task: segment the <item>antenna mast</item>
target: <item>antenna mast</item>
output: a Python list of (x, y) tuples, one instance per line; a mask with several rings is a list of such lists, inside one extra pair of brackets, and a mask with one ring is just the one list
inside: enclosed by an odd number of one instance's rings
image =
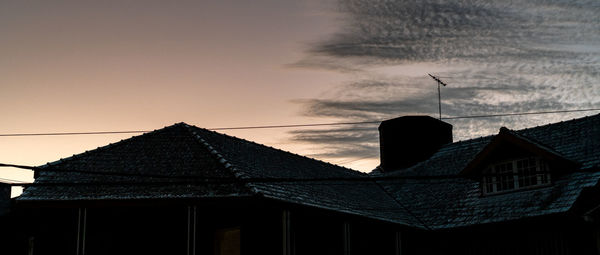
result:
[(439, 118), (441, 121), (441, 99), (440, 84), (444, 86), (448, 85), (439, 79), (439, 78), (428, 73), (429, 76), (437, 82), (438, 88), (438, 94)]

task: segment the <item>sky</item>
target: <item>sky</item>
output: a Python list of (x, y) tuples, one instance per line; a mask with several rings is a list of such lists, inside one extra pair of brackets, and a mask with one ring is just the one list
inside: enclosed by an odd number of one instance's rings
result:
[[(0, 114), (3, 118), (0, 134), (25, 133), (141, 130), (154, 130), (180, 122), (207, 128), (384, 120), (405, 115), (438, 115), (437, 84), (427, 74), (438, 75), (448, 86), (441, 88), (442, 115), (446, 117), (576, 109), (600, 108), (600, 14), (600, 1), (526, 0), (501, 1), (483, 0), (254, 0), (154, 1), (150, 0), (96, 1), (35, 1), (0, 1)], [(367, 172), (378, 165), (378, 141), (377, 124), (305, 128), (236, 130), (222, 131), (227, 134)], [(133, 134), (114, 135), (0, 137), (0, 163), (39, 165), (127, 138)], [(452, 120), (455, 141), (496, 134), (501, 126), (519, 129), (600, 113), (586, 112)], [(30, 171), (4, 168), (0, 178), (32, 181)]]

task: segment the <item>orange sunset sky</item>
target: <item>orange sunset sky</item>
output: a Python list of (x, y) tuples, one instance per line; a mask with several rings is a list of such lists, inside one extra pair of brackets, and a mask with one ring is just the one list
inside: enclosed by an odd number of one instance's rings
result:
[[(600, 107), (599, 71), (600, 53), (598, 19), (584, 19), (588, 10), (567, 5), (532, 8), (524, 1), (511, 1), (511, 5), (501, 6), (493, 1), (470, 1), (498, 14), (479, 19), (481, 14), (463, 1), (437, 1), (448, 5), (440, 8), (409, 1), (387, 6), (375, 1), (268, 0), (136, 1), (0, 1), (0, 134), (24, 133), (151, 130), (181, 122), (206, 128), (379, 120), (409, 114), (437, 115), (437, 86), (426, 74), (431, 73), (441, 75), (449, 85), (442, 90), (444, 114), (448, 116), (592, 108)], [(374, 168), (379, 163), (375, 124), (353, 128), (265, 129), (221, 131), (238, 137), (364, 171)], [(0, 137), (0, 163), (39, 165), (127, 138), (134, 134)], [(592, 111), (567, 114), (503, 118), (488, 120), (450, 121), (455, 127), (455, 141), (496, 133), (499, 127), (522, 128), (598, 113)], [(31, 172), (1, 167), (0, 178), (31, 182)], [(600, 8), (594, 4), (590, 11)]]
[[(337, 29), (335, 17), (328, 14), (330, 6), (325, 6), (317, 1), (262, 1), (177, 1), (167, 4), (163, 1), (4, 1), (0, 3), (0, 90), (1, 133), (24, 133), (123, 130), (153, 130), (181, 121), (202, 127), (218, 127), (305, 123), (328, 120), (300, 116), (298, 105), (290, 100), (316, 96), (345, 78), (332, 72), (296, 68), (285, 66), (299, 60), (309, 45)], [(0, 163), (38, 165), (133, 136), (129, 134), (46, 137), (0, 137)], [(226, 132), (233, 135), (301, 153), (308, 152), (285, 139), (285, 129)], [(29, 171), (8, 171), (4, 169), (0, 177), (29, 181)]]

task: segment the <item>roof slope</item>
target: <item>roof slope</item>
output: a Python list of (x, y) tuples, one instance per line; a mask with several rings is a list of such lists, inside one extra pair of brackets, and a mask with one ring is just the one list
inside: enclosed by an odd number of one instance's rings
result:
[(566, 175), (555, 181), (553, 185), (537, 189), (521, 190), (503, 194), (482, 196), (479, 187), (479, 182), (468, 179), (424, 180), (404, 180), (382, 181), (382, 185), (386, 188), (413, 213), (431, 229), (449, 228), (522, 219), (522, 218), (562, 213), (569, 211), (585, 187), (591, 187), (597, 184), (600, 177), (600, 172), (577, 172)]
[(26, 188), (17, 201), (62, 201), (185, 198), (207, 198), (259, 196), (292, 203), (316, 207), (419, 227), (419, 222), (390, 196), (375, 181), (367, 180), (365, 174), (352, 170), (204, 129), (180, 123), (162, 129), (41, 166), (35, 181), (36, 185)]
[[(241, 178), (252, 180), (246, 183), (251, 189), (265, 197), (344, 212), (419, 227), (423, 226), (407, 211), (393, 199), (375, 182), (365, 180), (365, 174), (352, 170), (269, 147), (241, 139), (224, 135), (189, 125), (190, 130), (202, 142), (218, 153), (218, 157), (227, 165)], [(268, 181), (253, 180), (253, 178), (266, 178)], [(284, 179), (281, 183), (278, 179)], [(351, 180), (356, 178), (361, 180)]]
[(243, 184), (232, 182), (212, 183), (208, 185), (192, 185), (193, 180), (214, 179), (234, 179), (234, 174), (226, 169), (210, 152), (205, 146), (199, 143), (187, 130), (184, 124), (177, 124), (172, 126), (119, 142), (41, 166), (34, 183), (39, 185), (26, 188), (17, 201), (40, 200), (75, 200), (110, 199), (178, 198), (237, 196), (249, 196), (253, 194)]
[(594, 116), (516, 131), (512, 131), (538, 145), (549, 149), (579, 164), (580, 168), (570, 173), (553, 177), (553, 185), (547, 187), (486, 196), (481, 196), (479, 181), (465, 178), (457, 178), (459, 173), (492, 141), (494, 136), (480, 138), (449, 144), (443, 147), (429, 159), (410, 168), (381, 175), (390, 177), (425, 176), (437, 176), (437, 179), (400, 179), (379, 181), (398, 201), (404, 204), (430, 228), (449, 228), (519, 219), (529, 217), (568, 212), (570, 210), (583, 190), (598, 184), (600, 175), (600, 138), (600, 114)]

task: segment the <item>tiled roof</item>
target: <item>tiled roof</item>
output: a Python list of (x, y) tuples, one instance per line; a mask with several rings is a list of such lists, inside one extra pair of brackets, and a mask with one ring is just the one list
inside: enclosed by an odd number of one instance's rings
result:
[(197, 186), (191, 186), (183, 182), (191, 178), (195, 179), (218, 178), (228, 179), (234, 177), (233, 173), (227, 171), (209, 151), (192, 136), (182, 123), (129, 139), (41, 166), (41, 170), (36, 172), (35, 184), (49, 184), (44, 186), (29, 186), (17, 200), (23, 201), (30, 200), (77, 200), (100, 199), (132, 199), (165, 197), (166, 198), (178, 198), (228, 196), (248, 196), (253, 194), (247, 188), (238, 183), (211, 184), (215, 187)]
[(431, 229), (449, 228), (522, 219), (528, 217), (538, 216), (568, 212), (584, 189), (596, 185), (600, 179), (600, 172), (575, 172), (554, 181), (553, 185), (541, 188), (525, 190), (517, 190), (509, 193), (494, 195), (482, 196), (478, 181), (467, 179), (426, 180), (406, 180), (382, 181), (382, 185), (402, 203)]
[(27, 188), (17, 201), (62, 201), (144, 199), (202, 198), (237, 197), (260, 196), (281, 201), (326, 209), (419, 227), (418, 221), (373, 181), (365, 180), (365, 174), (352, 170), (204, 129), (181, 123), (175, 125), (41, 166), (35, 181), (36, 185)]
[(442, 229), (490, 223), (569, 212), (585, 189), (596, 185), (600, 179), (600, 114), (589, 117), (532, 128), (508, 132), (528, 143), (575, 162), (580, 167), (552, 176), (552, 184), (545, 187), (481, 196), (478, 180), (461, 177), (460, 172), (494, 139), (494, 135), (445, 145), (430, 158), (407, 169), (375, 175), (379, 179), (365, 181), (366, 175), (355, 171), (229, 136), (181, 123), (42, 166), (35, 182), (41, 185), (29, 187), (17, 201), (23, 201), (174, 198), (235, 197), (256, 196), (369, 217), (421, 228)]
[(600, 114), (593, 116), (532, 128), (521, 130), (517, 132), (522, 135), (538, 141), (546, 146), (552, 148), (566, 157), (581, 164), (581, 170), (592, 169), (596, 169), (600, 168)]
[(572, 208), (580, 194), (585, 188), (597, 185), (600, 178), (600, 121), (600, 114), (589, 117), (516, 131), (510, 131), (547, 150), (551, 150), (579, 164), (580, 169), (571, 169), (571, 173), (553, 176), (553, 184), (546, 187), (485, 196), (481, 195), (479, 180), (460, 178), (459, 174), (492, 140), (494, 136), (480, 138), (449, 144), (443, 147), (429, 159), (410, 168), (380, 175), (380, 177), (435, 176), (442, 177), (435, 179), (402, 179), (381, 181), (382, 185), (401, 203), (405, 204), (411, 212), (419, 217), (429, 228), (449, 228), (519, 219), (529, 217), (568, 212)]
[[(581, 164), (581, 170), (590, 169), (596, 169), (600, 168), (600, 114), (593, 116), (531, 128), (516, 131), (512, 131), (537, 143), (551, 149), (569, 159)], [(391, 175), (421, 175), (426, 176), (455, 175), (461, 172), (470, 161), (491, 141), (494, 136), (489, 136), (480, 138), (462, 141), (446, 145), (428, 159), (408, 169), (392, 172)]]

